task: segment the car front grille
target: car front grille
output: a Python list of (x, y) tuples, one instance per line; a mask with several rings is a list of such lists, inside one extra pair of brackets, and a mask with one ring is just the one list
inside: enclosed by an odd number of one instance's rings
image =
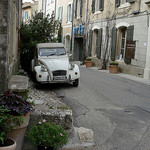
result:
[(63, 70), (56, 70), (58, 71), (53, 71), (53, 76), (62, 76), (66, 75), (67, 71)]

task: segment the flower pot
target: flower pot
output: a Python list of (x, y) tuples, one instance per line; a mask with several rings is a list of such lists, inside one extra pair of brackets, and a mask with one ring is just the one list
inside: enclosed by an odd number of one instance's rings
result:
[(85, 61), (86, 68), (87, 67), (92, 67), (93, 63), (93, 61)]
[(118, 65), (109, 65), (109, 71), (110, 73), (114, 73), (114, 74), (118, 72)]
[(8, 138), (10, 138), (16, 141), (17, 144), (16, 149), (17, 150), (21, 150), (22, 148), (23, 143), (24, 139), (24, 137), (26, 130), (27, 125), (29, 124), (30, 112), (25, 115), (27, 116), (19, 116), (23, 119), (23, 123), (19, 126), (14, 126), (12, 130), (13, 131), (8, 133)]
[(0, 146), (0, 150), (16, 150), (16, 142), (15, 141), (11, 139), (7, 139), (7, 140), (4, 146)]
[(54, 150), (51, 146), (47, 146), (49, 147), (39, 145), (38, 148), (38, 150)]

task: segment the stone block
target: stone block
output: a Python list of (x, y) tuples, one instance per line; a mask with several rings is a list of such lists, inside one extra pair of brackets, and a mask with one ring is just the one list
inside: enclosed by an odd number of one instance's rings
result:
[(92, 130), (90, 129), (88, 129), (81, 127), (77, 129), (79, 130), (78, 131), (79, 139), (83, 142), (92, 142), (90, 143), (94, 142), (94, 135)]

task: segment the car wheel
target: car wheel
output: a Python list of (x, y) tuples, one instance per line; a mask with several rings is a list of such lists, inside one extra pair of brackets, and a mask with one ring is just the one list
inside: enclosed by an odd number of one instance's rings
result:
[(73, 82), (73, 86), (78, 87), (79, 83), (79, 79), (75, 79)]

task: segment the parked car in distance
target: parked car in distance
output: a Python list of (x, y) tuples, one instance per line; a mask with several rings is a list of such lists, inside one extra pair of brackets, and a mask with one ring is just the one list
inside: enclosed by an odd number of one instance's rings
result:
[(41, 44), (37, 44), (34, 58), (31, 62), (31, 71), (35, 73), (36, 79), (39, 83), (73, 83), (74, 87), (78, 87), (80, 75), (80, 73), (78, 65), (70, 63), (64, 45), (61, 43), (39, 43)]

